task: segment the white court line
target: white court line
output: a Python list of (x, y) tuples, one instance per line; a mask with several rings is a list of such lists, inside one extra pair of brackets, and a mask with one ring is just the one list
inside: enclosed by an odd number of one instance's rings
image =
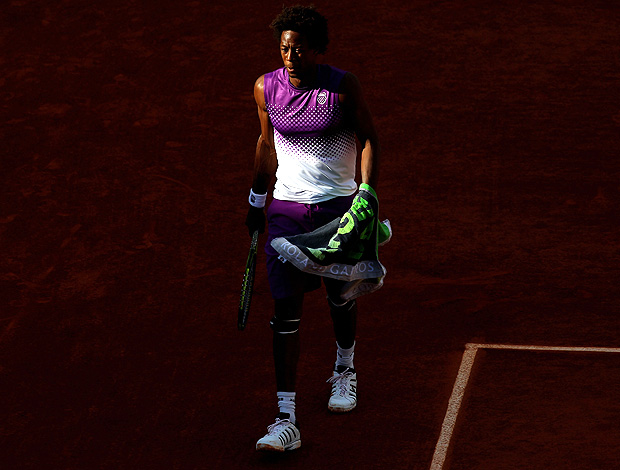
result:
[(522, 350), (550, 351), (565, 352), (593, 352), (616, 353), (620, 353), (620, 348), (592, 347), (569, 347), (547, 346), (523, 345), (492, 344), (467, 344), (465, 348), (488, 349), (499, 349)]
[(467, 383), (470, 375), (478, 348), (468, 344), (464, 353), (454, 386), (442, 427), (433, 458), (430, 469), (433, 470), (441, 470), (444, 464), (451, 438)]
[(447, 411), (443, 422), (441, 432), (435, 450), (430, 468), (430, 470), (442, 470), (447, 456), (448, 450), (462, 401), (471, 373), (478, 349), (494, 349), (517, 350), (545, 351), (566, 352), (589, 352), (612, 353), (620, 353), (620, 348), (590, 347), (569, 347), (547, 346), (523, 345), (491, 344), (484, 344), (468, 343), (464, 352), (461, 363), (449, 402)]

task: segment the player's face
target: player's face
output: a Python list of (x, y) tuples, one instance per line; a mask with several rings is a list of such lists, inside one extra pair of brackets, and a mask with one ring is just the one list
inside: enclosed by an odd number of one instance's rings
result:
[(315, 72), (317, 52), (309, 47), (308, 42), (304, 35), (293, 31), (284, 31), (281, 35), (280, 49), (281, 55), (284, 65), (287, 69), (291, 82), (296, 85), (312, 78)]

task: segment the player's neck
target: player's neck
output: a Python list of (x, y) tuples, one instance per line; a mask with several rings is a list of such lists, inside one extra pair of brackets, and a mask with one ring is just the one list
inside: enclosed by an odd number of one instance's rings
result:
[(303, 75), (294, 78), (289, 75), (289, 83), (296, 88), (302, 88), (300, 89), (308, 88), (312, 88), (315, 83), (317, 79), (318, 71), (318, 67), (316, 64), (309, 72)]

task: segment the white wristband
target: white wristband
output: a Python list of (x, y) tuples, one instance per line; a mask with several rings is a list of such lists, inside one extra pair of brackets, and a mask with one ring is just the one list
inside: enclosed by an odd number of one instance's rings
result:
[(263, 194), (258, 194), (254, 193), (252, 189), (250, 191), (249, 200), (249, 204), (257, 208), (264, 208), (266, 203), (267, 195), (267, 193)]

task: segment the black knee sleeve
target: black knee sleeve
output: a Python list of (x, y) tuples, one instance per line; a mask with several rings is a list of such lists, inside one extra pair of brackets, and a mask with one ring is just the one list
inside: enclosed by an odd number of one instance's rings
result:
[(295, 333), (299, 330), (300, 319), (286, 320), (282, 320), (278, 318), (274, 315), (270, 321), (270, 326), (272, 330), (276, 333), (281, 334), (290, 334)]
[(300, 297), (294, 297), (283, 299), (277, 299), (275, 302), (275, 312), (270, 322), (270, 327), (275, 333), (284, 334), (290, 334), (298, 332), (302, 310), (303, 295)]
[(327, 299), (330, 309), (332, 317), (337, 316), (341, 314), (352, 312), (356, 309), (356, 300), (351, 300), (340, 305), (335, 303), (327, 296)]

